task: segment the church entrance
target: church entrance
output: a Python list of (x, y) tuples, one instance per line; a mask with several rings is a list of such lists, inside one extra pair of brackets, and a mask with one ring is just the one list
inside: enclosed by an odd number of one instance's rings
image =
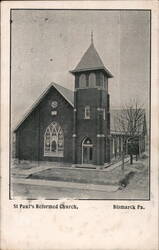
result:
[(93, 146), (92, 142), (89, 138), (85, 138), (82, 144), (82, 164), (91, 164), (93, 159)]

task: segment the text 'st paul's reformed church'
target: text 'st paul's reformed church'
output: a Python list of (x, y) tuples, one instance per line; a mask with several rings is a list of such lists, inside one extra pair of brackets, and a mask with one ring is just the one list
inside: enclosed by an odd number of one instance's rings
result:
[(110, 116), (109, 105), (108, 80), (113, 75), (106, 69), (95, 48), (92, 39), (91, 44), (74, 70), (71, 71), (75, 78), (75, 90), (74, 92), (54, 83), (51, 84), (33, 106), (15, 130), (16, 136), (16, 157), (21, 160), (42, 161), (59, 161), (68, 162), (76, 164), (89, 164), (102, 165), (105, 163), (110, 161), (110, 143), (109, 139), (110, 135)]

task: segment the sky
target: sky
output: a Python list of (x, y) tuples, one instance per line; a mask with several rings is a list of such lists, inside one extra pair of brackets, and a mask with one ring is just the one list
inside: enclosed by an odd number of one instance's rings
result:
[(150, 78), (150, 17), (148, 11), (115, 11), (105, 10), (101, 11), (93, 10), (12, 10), (11, 39), (11, 107), (12, 127), (14, 128), (23, 116), (41, 94), (52, 81), (70, 89), (74, 90), (74, 76), (68, 72), (74, 69), (89, 46), (91, 42), (91, 31), (93, 31), (94, 45), (104, 64), (115, 77), (109, 79), (110, 109), (120, 108), (132, 99), (135, 99), (148, 110)]

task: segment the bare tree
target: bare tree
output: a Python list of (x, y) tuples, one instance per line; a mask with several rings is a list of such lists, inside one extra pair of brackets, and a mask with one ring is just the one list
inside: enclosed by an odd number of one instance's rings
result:
[[(122, 109), (120, 110), (119, 111), (115, 118), (115, 130), (119, 132), (123, 139), (123, 146), (121, 151), (122, 159), (122, 169), (124, 172), (124, 161), (127, 150), (128, 141), (131, 140), (131, 143), (143, 133), (145, 118), (145, 111), (143, 107), (135, 100), (133, 100), (129, 103), (124, 105)], [(130, 164), (133, 164), (133, 155), (134, 154), (130, 153)], [(136, 158), (138, 157), (136, 153)]]

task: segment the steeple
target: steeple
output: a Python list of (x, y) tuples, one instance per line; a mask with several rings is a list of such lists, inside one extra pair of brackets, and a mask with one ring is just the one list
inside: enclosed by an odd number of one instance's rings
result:
[(89, 47), (85, 53), (84, 54), (80, 61), (77, 65), (75, 69), (71, 71), (69, 71), (73, 74), (80, 72), (87, 71), (97, 70), (101, 70), (105, 72), (108, 78), (112, 78), (113, 77), (111, 73), (104, 65), (99, 55), (94, 46), (93, 39), (93, 30), (91, 33), (91, 43)]
[(77, 65), (75, 69), (71, 72), (75, 77), (74, 105), (73, 119), (74, 123), (73, 132), (73, 162), (77, 164), (81, 163), (87, 164), (91, 163), (98, 165), (104, 165), (104, 162), (109, 162), (109, 148), (107, 138), (110, 134), (109, 103), (108, 82), (108, 78), (113, 77), (111, 73), (107, 70), (94, 46), (93, 35), (93, 31), (90, 34), (90, 46), (84, 54), (80, 61)]

